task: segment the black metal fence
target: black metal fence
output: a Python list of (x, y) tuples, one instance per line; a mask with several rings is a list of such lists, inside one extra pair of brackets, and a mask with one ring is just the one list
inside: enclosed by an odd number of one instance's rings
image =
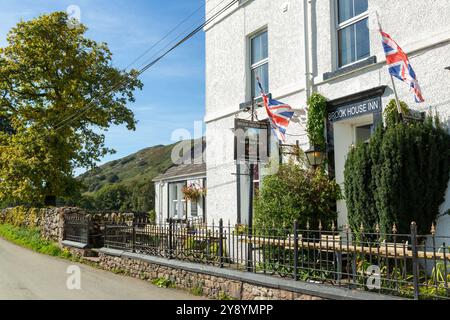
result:
[(80, 214), (70, 214), (64, 216), (64, 227), (63, 240), (75, 242), (87, 245), (87, 247), (92, 248), (101, 248), (104, 244), (103, 229), (104, 231), (104, 222), (102, 219), (98, 219), (90, 215)]
[(84, 215), (75, 214), (73, 215), (66, 215), (64, 218), (64, 234), (63, 239), (66, 240), (85, 244), (89, 245), (89, 232), (90, 228), (91, 220), (90, 216)]
[(222, 220), (218, 224), (193, 226), (171, 222), (159, 225), (151, 225), (135, 222), (113, 222), (105, 225), (104, 234), (106, 247), (144, 254), (216, 266), (220, 268), (228, 268), (303, 281), (328, 284), (358, 290), (374, 291), (379, 293), (417, 299), (450, 299), (450, 257), (448, 245), (450, 238), (438, 237), (434, 234), (423, 236), (417, 234), (417, 226), (412, 224), (410, 234), (396, 234), (366, 233), (363, 229), (358, 232), (348, 230), (301, 230), (296, 223), (290, 228), (260, 228), (252, 231), (244, 226), (223, 225)]

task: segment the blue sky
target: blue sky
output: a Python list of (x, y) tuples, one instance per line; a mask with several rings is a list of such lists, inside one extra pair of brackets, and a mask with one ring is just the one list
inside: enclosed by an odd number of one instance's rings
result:
[[(136, 91), (137, 102), (129, 106), (134, 112), (139, 123), (135, 132), (131, 132), (122, 127), (112, 127), (106, 134), (107, 146), (115, 149), (117, 153), (104, 159), (102, 163), (119, 158), (153, 145), (172, 143), (171, 136), (173, 131), (180, 128), (194, 132), (194, 121), (202, 121), (204, 116), (204, 35), (202, 31), (194, 38), (177, 49), (140, 77), (144, 84), (143, 92)], [(125, 68), (176, 25), (204, 4), (204, 0), (67, 0), (0, 0), (0, 46), (5, 46), (7, 32), (20, 20), (29, 20), (42, 14), (58, 11), (65, 11), (71, 5), (77, 5), (81, 10), (81, 20), (89, 29), (87, 36), (97, 41), (107, 42), (113, 54), (113, 65), (119, 68)], [(136, 68), (149, 61), (160, 50), (182, 32), (190, 30), (202, 21), (205, 8), (201, 8), (198, 12), (177, 30), (166, 40), (133, 66)]]

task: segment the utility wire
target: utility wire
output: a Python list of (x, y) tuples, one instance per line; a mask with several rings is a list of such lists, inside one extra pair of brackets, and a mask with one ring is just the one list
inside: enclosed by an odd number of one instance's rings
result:
[[(181, 32), (170, 42), (164, 47), (160, 50), (151, 56), (151, 58), (147, 61), (152, 61), (152, 60), (163, 52), (168, 48), (179, 40), (183, 38), (183, 37), (191, 28), (196, 27), (195, 23), (188, 28), (185, 29)], [(212, 12), (220, 6), (226, 0), (222, 0), (213, 8), (208, 11), (205, 16), (209, 15)], [(143, 66), (147, 65), (148, 62), (143, 63), (138, 69), (142, 68)], [(201, 18), (200, 20), (196, 22), (198, 23), (202, 22)], [(150, 48), (146, 53), (150, 52), (151, 50)], [(139, 57), (142, 57), (146, 54), (144, 54)], [(207, 0), (208, 3), (211, 0)], [(140, 59), (136, 59), (135, 62), (138, 60)], [(159, 41), (157, 42), (161, 42), (163, 41)]]
[[(160, 61), (166, 56), (182, 44), (190, 39), (212, 22), (218, 17), (230, 8), (240, 0), (233, 0), (225, 6), (204, 22), (179, 41), (173, 46), (157, 58), (152, 61), (142, 68), (134, 77), (137, 78), (156, 64)], [(66, 126), (71, 122), (77, 119), (96, 105), (93, 104), (95, 98), (93, 98), (80, 112), (68, 117), (60, 122), (55, 126), (55, 131), (59, 131)], [(127, 84), (126, 80), (119, 83), (115, 86), (111, 88), (108, 92), (103, 93), (101, 96), (106, 95), (114, 91), (121, 86)]]
[(176, 30), (186, 22), (209, 3), (210, 0), (206, 0), (201, 6), (194, 11), (188, 16), (179, 23), (167, 33), (159, 40), (155, 43), (148, 49), (144, 52), (128, 65), (125, 67), (125, 71), (137, 62), (146, 55), (158, 45), (166, 39)]

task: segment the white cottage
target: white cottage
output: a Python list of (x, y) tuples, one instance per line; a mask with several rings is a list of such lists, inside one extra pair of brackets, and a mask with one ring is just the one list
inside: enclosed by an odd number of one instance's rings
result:
[(155, 184), (155, 198), (156, 218), (159, 223), (164, 223), (170, 218), (177, 221), (206, 221), (206, 196), (202, 195), (196, 199), (187, 199), (183, 191), (187, 188), (194, 188), (201, 191), (206, 189), (206, 164), (188, 164), (174, 166), (170, 168), (163, 174), (157, 177), (153, 180)]
[[(254, 181), (249, 181), (248, 166), (237, 164), (234, 160), (234, 133), (235, 119), (249, 119), (248, 106), (259, 96), (255, 81), (258, 75), (266, 91), (276, 99), (287, 103), (297, 109), (297, 116), (288, 131), (288, 144), (298, 143), (305, 150), (310, 147), (301, 118), (308, 98), (314, 90), (329, 98), (327, 129), (330, 169), (340, 185), (344, 184), (344, 165), (350, 147), (356, 142), (370, 138), (375, 126), (383, 122), (382, 109), (395, 96), (385, 63), (385, 57), (378, 29), (378, 21), (403, 48), (409, 57), (421, 84), (426, 103), (417, 105), (407, 87), (401, 83), (396, 83), (400, 98), (419, 111), (437, 110), (443, 120), (450, 119), (450, 71), (446, 69), (450, 64), (450, 8), (448, 1), (425, 0), (421, 1), (359, 0), (240, 0), (206, 28), (206, 121), (208, 150), (206, 154), (208, 187), (208, 217), (216, 220), (222, 218), (238, 223), (247, 223), (249, 216), (248, 198), (251, 183), (257, 189), (265, 173), (262, 167), (255, 167)], [(450, 234), (450, 216), (443, 215), (438, 219), (437, 234)], [(225, 5), (219, 0), (209, 0), (206, 4), (207, 19)], [(347, 222), (347, 211), (345, 202), (341, 200), (338, 204), (340, 226)], [(450, 208), (450, 191), (448, 191), (442, 214)], [(257, 111), (259, 121), (267, 118), (263, 109)], [(339, 112), (348, 109), (360, 111), (347, 113)]]
[(185, 222), (192, 221), (198, 223), (202, 223), (206, 222), (206, 195), (207, 191), (206, 174), (206, 165), (204, 161), (204, 153), (206, 149), (204, 138), (192, 141), (183, 141), (176, 145), (172, 152), (172, 160), (174, 164), (167, 171), (153, 179), (155, 186), (155, 203), (156, 219), (158, 223), (164, 223), (171, 219), (181, 222)]

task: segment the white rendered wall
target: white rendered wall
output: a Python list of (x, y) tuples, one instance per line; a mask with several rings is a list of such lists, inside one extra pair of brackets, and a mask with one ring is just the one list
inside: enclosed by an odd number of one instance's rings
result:
[[(239, 104), (249, 100), (248, 36), (264, 28), (268, 28), (269, 40), (269, 67), (270, 91), (275, 98), (290, 104), (297, 109), (302, 109), (306, 105), (304, 55), (303, 12), (303, 1), (293, 0), (254, 0), (242, 7), (236, 5), (206, 30), (206, 115), (208, 147), (207, 151), (208, 181), (208, 216), (217, 219), (221, 217), (235, 222), (237, 214), (237, 198), (236, 175), (236, 167), (233, 161), (233, 135), (234, 117), (248, 118), (249, 114), (239, 113)], [(314, 89), (331, 100), (383, 85), (389, 86), (382, 98), (383, 106), (394, 98), (379, 34), (377, 30), (377, 14), (384, 30), (395, 39), (409, 56), (422, 88), (426, 103), (417, 105), (405, 85), (396, 81), (399, 96), (413, 108), (423, 111), (431, 110), (439, 112), (443, 120), (450, 124), (450, 71), (443, 69), (450, 65), (450, 2), (431, 0), (415, 1), (369, 0), (369, 22), (371, 33), (371, 55), (376, 56), (378, 63), (345, 75), (324, 81), (323, 74), (336, 70), (336, 37), (333, 0), (310, 0), (312, 24), (311, 33), (312, 69), (314, 76)], [(294, 122), (289, 129), (288, 144), (300, 140), (303, 149), (309, 148), (304, 134), (304, 128)], [(450, 217), (443, 217), (438, 220), (438, 233), (450, 234)], [(441, 209), (443, 213), (450, 208), (450, 190)], [(221, 0), (210, 0), (207, 4), (207, 12), (219, 4)], [(264, 119), (264, 113), (261, 109), (259, 118)], [(346, 216), (341, 216), (339, 221), (345, 221)], [(288, 11), (283, 10), (288, 3)]]

